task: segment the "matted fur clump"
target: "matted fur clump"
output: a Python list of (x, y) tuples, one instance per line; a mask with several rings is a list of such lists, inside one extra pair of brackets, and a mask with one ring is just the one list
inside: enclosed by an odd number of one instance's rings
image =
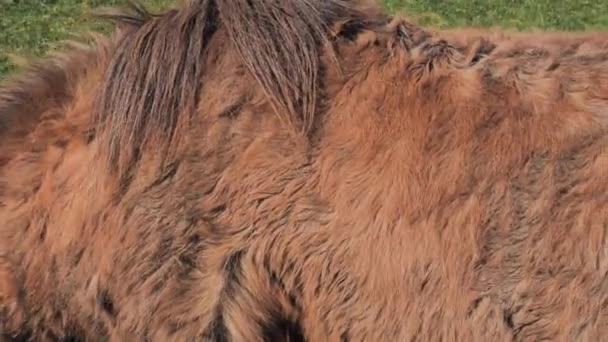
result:
[(129, 12), (105, 12), (118, 25), (114, 35), (95, 38), (92, 46), (73, 45), (66, 53), (39, 62), (0, 88), (0, 330), (3, 339), (147, 341), (470, 341), (541, 340), (598, 341), (608, 334), (608, 33), (518, 33), (472, 29), (435, 31), (383, 14), (379, 7), (347, 0), (194, 0), (166, 13), (153, 16), (137, 5)]

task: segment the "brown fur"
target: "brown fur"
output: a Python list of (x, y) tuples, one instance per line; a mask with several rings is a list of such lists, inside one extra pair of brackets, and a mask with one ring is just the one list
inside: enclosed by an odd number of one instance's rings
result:
[(58, 340), (70, 335), (86, 339), (136, 340), (291, 341), (488, 341), (559, 340), (598, 341), (608, 333), (608, 34), (514, 33), (477, 30), (430, 31), (364, 6), (339, 0), (195, 1), (161, 16), (112, 14), (122, 28), (110, 38), (97, 38), (93, 48), (74, 46), (69, 53), (40, 63), (0, 89), (0, 328), (7, 337), (23, 334), (38, 340)]

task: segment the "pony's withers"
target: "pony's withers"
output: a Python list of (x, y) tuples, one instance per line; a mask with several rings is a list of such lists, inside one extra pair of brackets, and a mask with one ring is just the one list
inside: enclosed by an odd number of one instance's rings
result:
[(608, 333), (608, 154), (608, 34), (519, 33), (472, 30), (433, 31), (383, 14), (379, 9), (352, 1), (272, 0), (258, 2), (198, 0), (156, 16), (135, 5), (134, 11), (104, 13), (119, 25), (112, 37), (95, 37), (92, 47), (74, 45), (64, 54), (39, 62), (0, 89), (0, 329), (5, 338), (59, 339), (264, 341), (551, 340), (599, 340)]

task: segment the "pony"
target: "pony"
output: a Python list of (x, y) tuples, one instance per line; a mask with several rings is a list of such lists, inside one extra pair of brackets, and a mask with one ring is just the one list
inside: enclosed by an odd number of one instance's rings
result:
[(105, 11), (101, 16), (116, 23), (113, 33), (91, 35), (92, 44), (72, 43), (62, 53), (39, 60), (7, 82), (0, 91), (0, 327), (4, 339), (146, 341), (525, 341), (551, 340), (598, 341), (608, 333), (608, 33), (513, 32), (478, 29), (445, 30), (425, 28), (404, 17), (390, 16), (374, 3), (350, 0), (191, 0), (161, 14), (151, 14), (135, 3), (125, 10)]

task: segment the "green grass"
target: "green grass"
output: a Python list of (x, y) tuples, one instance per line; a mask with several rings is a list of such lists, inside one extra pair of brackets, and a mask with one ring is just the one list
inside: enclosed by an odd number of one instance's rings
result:
[(515, 28), (520, 30), (531, 29), (578, 31), (608, 28), (608, 1), (602, 0), (386, 0), (387, 7), (394, 11), (400, 11), (418, 18), (418, 23), (436, 25), (442, 27), (459, 27), (466, 26)]
[[(54, 48), (53, 44), (60, 40), (73, 37), (75, 33), (93, 29), (101, 32), (109, 26), (102, 24), (99, 20), (95, 21), (89, 15), (93, 9), (105, 6), (125, 5), (124, 0), (0, 0), (0, 78), (16, 68), (10, 62), (8, 54), (26, 57), (40, 56)], [(153, 10), (159, 10), (174, 2), (170, 0), (144, 0), (143, 3)]]
[[(393, 12), (400, 12), (416, 19), (419, 23), (442, 27), (471, 26), (495, 26), (520, 29), (538, 28), (542, 29), (575, 31), (599, 29), (608, 29), (608, 0), (385, 0), (386, 7)], [(43, 55), (53, 48), (53, 43), (68, 38), (75, 33), (91, 29), (102, 30), (106, 27), (86, 16), (90, 10), (100, 6), (108, 6), (124, 4), (123, 0), (0, 0), (0, 78), (16, 68), (8, 59), (8, 54), (27, 57)], [(173, 0), (143, 0), (142, 2), (152, 9), (160, 9), (172, 4)]]

